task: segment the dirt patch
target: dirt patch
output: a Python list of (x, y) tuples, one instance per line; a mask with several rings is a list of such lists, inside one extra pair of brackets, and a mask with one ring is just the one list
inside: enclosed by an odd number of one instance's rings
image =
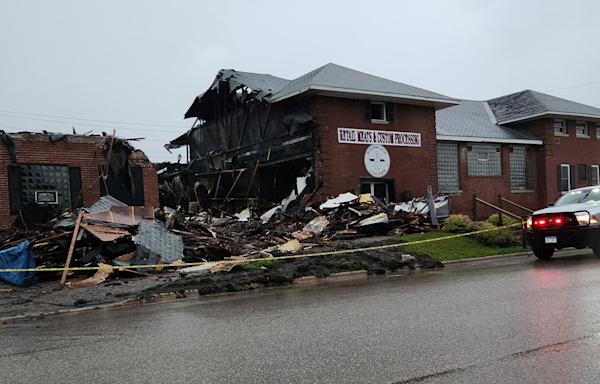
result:
[[(261, 287), (270, 287), (290, 285), (295, 278), (307, 276), (326, 277), (336, 273), (360, 270), (367, 270), (368, 274), (383, 274), (389, 271), (395, 271), (402, 268), (417, 269), (425, 269), (440, 268), (444, 265), (438, 261), (432, 259), (426, 254), (404, 252), (399, 246), (385, 249), (356, 252), (344, 254), (319, 256), (295, 259), (281, 260), (269, 260), (238, 266), (228, 273), (221, 273), (186, 276), (181, 279), (147, 289), (140, 293), (141, 297), (164, 292), (183, 292), (187, 290), (198, 290), (200, 295), (249, 290)], [(358, 243), (354, 241), (340, 244), (336, 250), (372, 247), (382, 245), (382, 241), (366, 241), (363, 239)]]
[[(34, 315), (62, 310), (113, 303), (128, 299), (146, 297), (157, 293), (176, 292), (178, 297), (185, 297), (184, 291), (197, 289), (200, 295), (242, 291), (264, 287), (273, 287), (290, 285), (295, 278), (306, 276), (326, 277), (336, 273), (360, 270), (367, 270), (369, 274), (381, 274), (403, 268), (416, 269), (443, 268), (443, 264), (423, 254), (405, 252), (400, 246), (385, 249), (284, 260), (273, 260), (265, 259), (255, 263), (236, 266), (231, 272), (181, 277), (175, 270), (150, 275), (146, 277), (137, 277), (118, 275), (99, 285), (73, 289), (65, 287), (61, 289), (57, 279), (42, 281), (32, 287), (16, 287), (0, 281), (0, 318), (22, 315)], [(388, 236), (379, 238), (361, 239), (340, 243), (336, 248), (320, 247), (319, 251), (329, 251), (373, 247), (387, 244)], [(83, 280), (85, 276), (81, 275), (77, 277), (71, 277), (69, 281)]]

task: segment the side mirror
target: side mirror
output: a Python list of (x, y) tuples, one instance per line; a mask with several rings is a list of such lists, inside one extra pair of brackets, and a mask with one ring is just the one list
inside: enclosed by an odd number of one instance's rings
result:
[(549, 203), (547, 206), (547, 207), (551, 207), (555, 205), (553, 203)]

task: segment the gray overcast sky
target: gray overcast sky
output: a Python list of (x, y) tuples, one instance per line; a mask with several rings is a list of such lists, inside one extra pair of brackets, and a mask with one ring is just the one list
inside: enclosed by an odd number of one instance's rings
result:
[[(171, 156), (162, 146), (188, 129), (194, 121), (182, 118), (195, 96), (208, 89), (220, 68), (270, 74), (291, 80), (330, 62), (453, 97), (483, 100), (526, 89), (532, 89), (590, 105), (600, 106), (600, 33), (598, 29), (600, 2), (595, 0), (545, 1), (510, 0), (370, 1), (197, 1), (177, 0), (62, 1), (0, 0), (0, 129), (10, 132), (32, 130), (70, 133), (73, 124), (79, 133), (117, 130), (117, 136), (129, 138), (142, 137), (147, 139), (133, 144), (147, 153), (153, 162), (175, 160), (177, 152)], [(164, 127), (84, 121), (73, 118), (171, 126)], [(70, 119), (37, 116), (32, 114), (66, 116)], [(596, 84), (555, 91), (560, 88)]]

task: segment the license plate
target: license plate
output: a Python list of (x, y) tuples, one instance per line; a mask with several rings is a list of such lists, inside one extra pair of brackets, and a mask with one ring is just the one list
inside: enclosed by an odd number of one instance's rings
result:
[(555, 236), (546, 236), (545, 239), (545, 243), (548, 244), (552, 244), (557, 243), (557, 237)]

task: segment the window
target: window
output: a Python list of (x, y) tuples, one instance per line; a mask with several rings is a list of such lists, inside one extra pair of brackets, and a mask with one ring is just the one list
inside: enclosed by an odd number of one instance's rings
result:
[(21, 165), (21, 180), (22, 200), (24, 205), (30, 202), (38, 202), (35, 195), (42, 194), (45, 198), (45, 204), (50, 195), (42, 193), (47, 191), (56, 194), (58, 200), (55, 204), (60, 203), (69, 208), (70, 203), (69, 170), (67, 166), (51, 165)]
[(442, 142), (438, 142), (437, 147), (438, 182), (438, 189), (442, 191), (456, 191), (460, 190), (459, 175), (458, 144), (456, 143)]
[(599, 138), (600, 140), (600, 124), (596, 124), (596, 138)]
[(369, 193), (373, 196), (387, 203), (395, 200), (395, 192), (394, 179), (370, 178), (360, 178), (360, 185), (361, 193)]
[(575, 188), (574, 169), (575, 167), (568, 164), (561, 164), (557, 166), (558, 175), (557, 173), (558, 187), (559, 191), (566, 192), (570, 190)]
[(531, 157), (530, 148), (523, 146), (515, 146), (511, 148), (510, 159), (510, 176), (511, 190), (515, 191), (522, 190), (532, 190), (531, 173)]
[(468, 154), (468, 172), (469, 176), (501, 176), (502, 172), (501, 163), (501, 157), (500, 146), (484, 144), (473, 144)]
[(48, 204), (56, 205), (56, 208), (60, 210), (66, 208), (74, 209), (82, 206), (81, 185), (81, 172), (80, 168), (70, 168), (66, 166), (56, 165), (22, 165), (18, 166), (8, 166), (9, 199), (10, 205), (10, 214), (18, 214), (22, 207), (29, 203)]
[(393, 123), (394, 119), (393, 112), (393, 103), (374, 102), (370, 101), (365, 101), (365, 121), (368, 122), (382, 124), (386, 124)]
[(599, 170), (599, 166), (597, 165), (591, 165), (589, 169), (589, 185), (600, 185)]
[(586, 122), (577, 121), (576, 124), (576, 136), (582, 136), (589, 137), (588, 133), (588, 129), (587, 124)]
[(371, 105), (371, 120), (378, 120), (385, 121), (386, 119), (386, 110), (385, 105), (384, 103), (380, 103), (372, 102)]
[(557, 134), (564, 134), (564, 135), (568, 134), (567, 130), (566, 121), (564, 120), (560, 120), (556, 119), (558, 120), (554, 120), (554, 133)]
[(58, 195), (57, 191), (35, 191), (35, 202), (39, 204), (58, 204)]

